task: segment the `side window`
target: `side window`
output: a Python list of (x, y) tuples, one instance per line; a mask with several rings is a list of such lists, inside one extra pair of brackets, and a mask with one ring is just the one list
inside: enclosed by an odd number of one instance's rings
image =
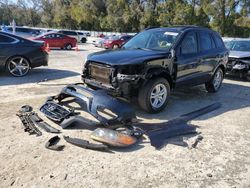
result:
[(220, 36), (219, 38), (219, 36), (215, 34), (213, 35), (216, 43), (217, 48), (224, 48), (225, 47), (223, 42), (221, 38)]
[(0, 35), (0, 43), (10, 43), (16, 41), (14, 39), (4, 35)]
[(211, 33), (210, 36), (212, 44), (212, 48), (215, 49), (216, 47), (214, 39)]
[(58, 34), (56, 34), (56, 38), (62, 38), (62, 35)]
[(76, 36), (78, 34), (75, 32), (67, 31), (63, 31), (63, 34), (68, 35)]
[(181, 54), (184, 55), (190, 54), (197, 53), (198, 49), (197, 46), (197, 42), (196, 33), (194, 32), (190, 33), (188, 33), (183, 40), (181, 44)]
[(201, 51), (205, 51), (209, 50), (213, 48), (212, 45), (212, 41), (210, 36), (209, 33), (205, 32), (202, 32), (199, 34), (200, 38), (200, 45)]

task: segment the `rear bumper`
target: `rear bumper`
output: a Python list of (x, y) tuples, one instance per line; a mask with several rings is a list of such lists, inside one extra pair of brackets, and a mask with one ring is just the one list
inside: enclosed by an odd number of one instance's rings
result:
[(103, 44), (103, 47), (107, 49), (109, 49), (113, 48), (113, 45), (111, 44)]
[(45, 51), (42, 55), (35, 57), (32, 59), (31, 66), (33, 68), (43, 66), (48, 66), (48, 58), (49, 60), (48, 55)]

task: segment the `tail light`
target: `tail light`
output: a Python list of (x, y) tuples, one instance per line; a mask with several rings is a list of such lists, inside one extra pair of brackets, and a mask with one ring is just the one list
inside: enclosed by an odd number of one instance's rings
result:
[(40, 47), (41, 51), (46, 52), (47, 52), (47, 50), (44, 42), (43, 46)]

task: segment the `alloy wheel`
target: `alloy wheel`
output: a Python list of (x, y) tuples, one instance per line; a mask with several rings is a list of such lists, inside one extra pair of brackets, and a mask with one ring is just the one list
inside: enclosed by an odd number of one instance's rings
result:
[(217, 89), (219, 88), (221, 84), (223, 79), (222, 72), (221, 71), (217, 71), (214, 77), (213, 83), (215, 90), (219, 90)]
[(30, 66), (28, 60), (22, 57), (15, 57), (11, 59), (8, 64), (8, 71), (14, 76), (20, 77), (26, 75), (28, 72), (30, 68)]
[(157, 84), (152, 90), (150, 97), (150, 102), (153, 108), (160, 108), (165, 102), (167, 98), (167, 89), (165, 85), (163, 84)]

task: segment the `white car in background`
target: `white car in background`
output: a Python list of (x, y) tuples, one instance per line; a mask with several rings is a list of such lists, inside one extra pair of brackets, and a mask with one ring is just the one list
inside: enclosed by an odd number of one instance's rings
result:
[[(58, 33), (61, 33), (67, 35), (76, 39), (78, 43), (86, 43), (87, 40), (85, 36), (80, 33), (82, 32), (78, 32), (70, 30), (59, 30)], [(81, 34), (78, 34), (79, 33)]]

